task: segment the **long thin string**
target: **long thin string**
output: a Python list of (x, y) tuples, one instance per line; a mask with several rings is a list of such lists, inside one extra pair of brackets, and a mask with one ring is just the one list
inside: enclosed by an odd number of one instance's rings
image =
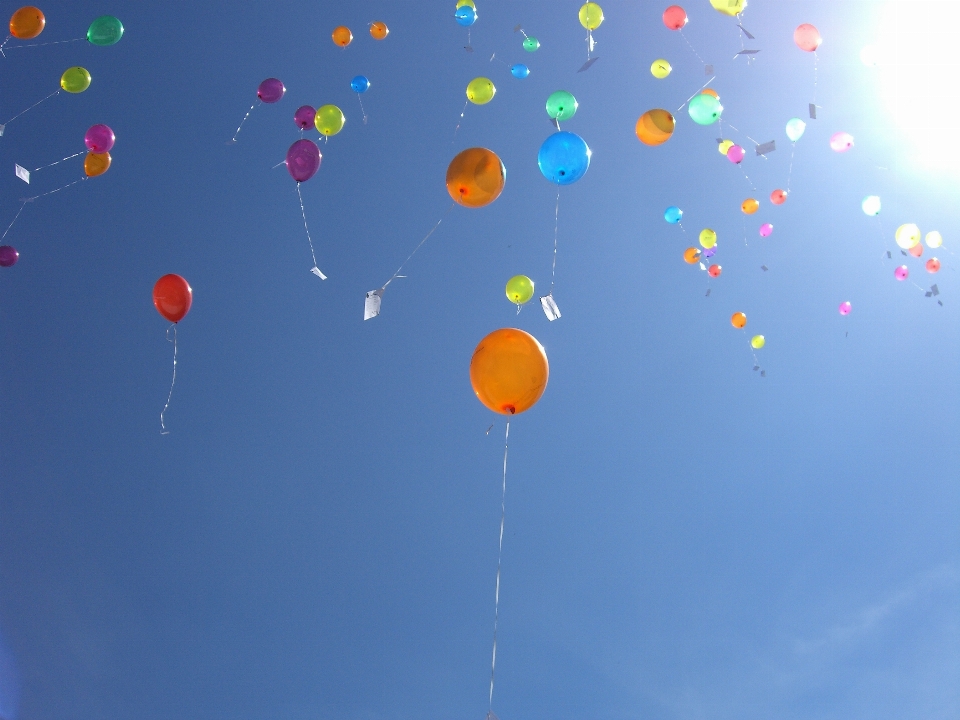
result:
[(227, 144), (233, 144), (237, 142), (237, 137), (242, 127), (242, 126), (260, 101), (254, 102), (241, 121), (233, 137)]
[(31, 202), (42, 197), (52, 194), (56, 193), (62, 190), (72, 186), (88, 179), (89, 178), (85, 176), (67, 184), (53, 190), (43, 193), (39, 195), (24, 199), (24, 202)]
[(454, 136), (451, 143), (455, 142), (458, 131), (462, 124), (464, 118), (465, 112), (469, 103), (469, 100), (467, 100), (464, 105), (463, 109), (459, 117), (457, 125), (455, 129)]
[[(166, 402), (160, 414), (161, 426), (161, 435), (165, 435), (170, 433), (165, 426), (164, 416), (170, 404), (176, 378), (177, 354), (177, 324), (173, 323), (166, 331), (166, 338), (168, 342), (172, 342), (174, 346), (173, 367), (172, 379)], [(170, 339), (170, 330), (173, 329), (173, 340)]]
[(701, 93), (704, 89), (708, 87), (711, 82), (717, 77), (714, 75), (696, 92), (689, 97), (675, 112), (675, 114), (679, 113), (692, 99)]
[(496, 579), (495, 604), (495, 617), (493, 639), (491, 674), (488, 712), (492, 712), (492, 700), (494, 688), (497, 641), (500, 585), (505, 514), (505, 493), (509, 434), (510, 424), (508, 419), (506, 426), (503, 467), (501, 518), (499, 538), (498, 563)]
[(13, 219), (4, 232), (2, 236), (0, 236), (0, 240), (4, 239), (11, 229), (29, 200), (23, 200), (21, 206)]
[(26, 48), (68, 43), (85, 40), (88, 38), (76, 38), (68, 40), (54, 41), (42, 43), (22, 45), (16, 45), (3, 48), (8, 51), (14, 49)]
[(555, 276), (557, 256), (558, 242), (559, 212), (560, 186), (558, 186), (555, 214), (555, 228), (554, 247), (552, 269), (551, 287), (549, 295), (552, 295), (555, 283)]
[(303, 201), (300, 186), (300, 182), (297, 182), (297, 190), (305, 229), (314, 265), (313, 268), (318, 268), (318, 266), (311, 237), (307, 223)]
[(814, 67), (814, 72), (815, 80), (814, 85), (813, 100), (813, 104), (816, 105), (817, 96), (818, 78), (818, 52), (814, 51), (815, 62)]
[(796, 142), (792, 142), (792, 147), (789, 166), (787, 187), (786, 191), (789, 196), (790, 193), (792, 177), (792, 170), (793, 166), (796, 147)]
[(57, 90), (32, 105), (19, 113), (9, 120), (2, 124), (5, 126), (9, 124), (27, 112), (43, 102), (59, 94), (62, 91)]
[(689, 48), (703, 65), (707, 65), (703, 59), (694, 48), (686, 37), (681, 28), (679, 31), (680, 35)]
[(362, 120), (363, 124), (367, 124), (368, 118), (363, 105), (361, 96), (358, 92), (357, 95), (361, 110), (362, 114)]
[(85, 153), (83, 152), (78, 152), (54, 162), (47, 165), (41, 166), (33, 170), (32, 172), (36, 172), (43, 169), (53, 166), (65, 161), (79, 156)]
[(396, 271), (387, 282), (382, 285), (380, 289), (385, 289), (392, 281), (398, 277), (404, 266), (416, 253), (427, 240), (436, 230), (452, 209), (456, 202), (452, 202), (448, 209), (410, 254), (401, 264)]

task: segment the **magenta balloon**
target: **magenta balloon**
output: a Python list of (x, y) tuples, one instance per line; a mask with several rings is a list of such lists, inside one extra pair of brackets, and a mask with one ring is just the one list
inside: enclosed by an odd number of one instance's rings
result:
[(291, 177), (298, 182), (304, 182), (314, 176), (320, 166), (322, 156), (318, 147), (312, 140), (302, 139), (293, 143), (288, 150), (286, 157), (286, 166)]
[(844, 301), (839, 305), (838, 310), (840, 314), (844, 316), (849, 315), (852, 309), (852, 304), (848, 301)]
[(273, 78), (268, 78), (260, 83), (257, 94), (259, 99), (265, 103), (274, 103), (279, 101), (285, 93), (285, 88), (283, 84), (279, 79)]
[(902, 265), (895, 269), (895, 277), (898, 281), (902, 281), (906, 280), (909, 276), (909, 269), (906, 265)]
[(12, 246), (2, 245), (4, 246), (0, 246), (0, 267), (11, 267), (19, 260), (19, 252)]
[(759, 235), (762, 237), (769, 237), (772, 233), (773, 229), (773, 225), (769, 223), (764, 223), (759, 230)]
[(308, 105), (304, 105), (297, 109), (294, 116), (294, 121), (298, 128), (305, 130), (314, 126), (316, 112), (315, 108)]
[(110, 127), (104, 124), (97, 124), (90, 127), (86, 133), (84, 139), (85, 145), (91, 152), (100, 154), (108, 152), (113, 148), (115, 141), (115, 137), (114, 133)]
[(740, 146), (735, 144), (728, 148), (726, 155), (729, 160), (734, 163), (737, 164), (741, 163), (745, 156), (745, 150)]

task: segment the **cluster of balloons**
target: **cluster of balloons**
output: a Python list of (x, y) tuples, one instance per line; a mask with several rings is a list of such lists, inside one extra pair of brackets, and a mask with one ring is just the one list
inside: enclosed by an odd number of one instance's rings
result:
[(471, 27), (476, 21), (478, 16), (475, 4), (473, 0), (458, 0), (455, 10), (454, 16), (457, 23), (464, 27)]
[[(338, 26), (332, 31), (331, 36), (333, 43), (339, 47), (346, 48), (353, 41), (354, 37), (350, 28), (343, 26)], [(380, 21), (376, 21), (369, 24), (369, 34), (376, 40), (384, 40), (389, 33), (389, 29), (387, 25)]]
[[(32, 6), (24, 6), (15, 11), (11, 17), (9, 24), (10, 35), (14, 38), (21, 40), (29, 40), (37, 37), (44, 31), (46, 20), (44, 14), (39, 8)], [(95, 19), (88, 28), (86, 39), (92, 44), (98, 46), (109, 46), (119, 42), (125, 29), (119, 19), (113, 16), (105, 15)]]
[(112, 160), (110, 152), (115, 143), (115, 135), (112, 129), (104, 124), (96, 124), (89, 128), (84, 137), (84, 142), (88, 150), (84, 163), (84, 169), (86, 176), (91, 177), (102, 175), (110, 168)]

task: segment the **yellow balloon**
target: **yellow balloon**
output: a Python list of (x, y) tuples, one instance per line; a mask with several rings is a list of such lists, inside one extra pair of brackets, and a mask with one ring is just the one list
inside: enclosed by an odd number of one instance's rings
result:
[(671, 64), (666, 59), (657, 59), (652, 64), (650, 70), (653, 76), (658, 79), (663, 79), (670, 75), (672, 68)]
[(491, 80), (485, 77), (478, 77), (468, 83), (466, 90), (466, 95), (469, 101), (475, 104), (480, 105), (486, 104), (492, 100), (496, 92), (496, 88)]
[(601, 8), (597, 3), (591, 2), (587, 2), (579, 9), (579, 19), (582, 26), (591, 31), (598, 28), (602, 23), (604, 19), (603, 13)]
[(730, 140), (722, 140), (718, 145), (718, 150), (722, 155), (726, 156), (729, 149), (731, 147), (736, 143)]
[(943, 239), (941, 234), (937, 231), (932, 231), (926, 234), (925, 239), (926, 244), (931, 248), (936, 248), (941, 247), (943, 243)]
[(345, 123), (345, 118), (339, 107), (329, 104), (320, 107), (317, 111), (315, 117), (315, 128), (322, 134), (326, 136), (331, 136), (337, 134), (343, 127)]
[(508, 280), (505, 291), (508, 299), (513, 303), (520, 305), (524, 304), (530, 300), (534, 294), (534, 282), (529, 277), (522, 275), (517, 275)]
[(702, 247), (708, 249), (714, 247), (717, 241), (717, 235), (714, 230), (707, 228), (702, 230), (699, 236), (699, 241)]
[(751, 344), (752, 348), (757, 349), (762, 349), (765, 345), (765, 339), (763, 335), (755, 335), (751, 340)]
[(921, 232), (917, 225), (911, 223), (902, 225), (896, 230), (895, 237), (896, 243), (903, 249), (908, 250), (916, 246), (921, 241)]
[(712, 7), (717, 10), (717, 11), (730, 16), (737, 16), (747, 7), (747, 0), (710, 0)]
[(475, 5), (474, 0), (458, 0), (456, 7), (457, 9), (463, 6), (468, 6), (472, 8), (476, 9)]

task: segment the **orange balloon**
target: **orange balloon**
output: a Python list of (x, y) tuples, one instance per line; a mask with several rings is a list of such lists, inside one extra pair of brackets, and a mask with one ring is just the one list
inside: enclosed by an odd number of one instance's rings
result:
[(11, 18), (9, 26), (11, 35), (16, 38), (24, 40), (36, 38), (43, 30), (45, 26), (45, 18), (43, 13), (38, 8), (31, 6), (25, 6), (14, 12)]
[(651, 146), (661, 145), (671, 138), (675, 128), (675, 119), (671, 113), (662, 109), (654, 109), (646, 112), (637, 120), (635, 131), (638, 139), (645, 144)]
[(771, 203), (777, 205), (781, 205), (786, 202), (787, 198), (787, 192), (781, 189), (776, 189), (771, 193), (770, 197)]
[(683, 257), (685, 261), (689, 264), (694, 264), (698, 262), (700, 258), (701, 252), (700, 248), (692, 247), (688, 247), (684, 252)]
[(731, 323), (734, 328), (740, 329), (744, 328), (747, 323), (747, 318), (745, 314), (741, 312), (735, 312), (731, 317)]
[(701, 94), (707, 94), (712, 96), (719, 100), (719, 94), (714, 90), (710, 88), (704, 88), (706, 89), (702, 90)]
[(373, 38), (377, 40), (382, 40), (386, 38), (389, 33), (389, 30), (386, 24), (380, 21), (371, 23), (370, 28), (370, 33)]
[(755, 199), (749, 198), (744, 200), (741, 206), (742, 212), (749, 215), (757, 212), (760, 206), (759, 202)]
[(506, 171), (499, 157), (493, 152), (484, 148), (470, 148), (458, 154), (450, 163), (446, 175), (446, 187), (451, 197), (462, 206), (475, 208), (486, 206), (498, 198), (504, 188)]
[(101, 175), (109, 169), (112, 160), (109, 153), (96, 153), (88, 152), (84, 162), (84, 171), (88, 177), (93, 177)]
[(340, 47), (345, 48), (352, 42), (353, 36), (349, 28), (344, 26), (340, 26), (335, 28), (332, 34), (333, 42)]
[(548, 382), (549, 366), (544, 349), (533, 336), (519, 329), (505, 328), (490, 333), (478, 345), (473, 354), (470, 364), (470, 380), (478, 399), (487, 407), (495, 412), (507, 415), (514, 415), (529, 409), (540, 399)]

